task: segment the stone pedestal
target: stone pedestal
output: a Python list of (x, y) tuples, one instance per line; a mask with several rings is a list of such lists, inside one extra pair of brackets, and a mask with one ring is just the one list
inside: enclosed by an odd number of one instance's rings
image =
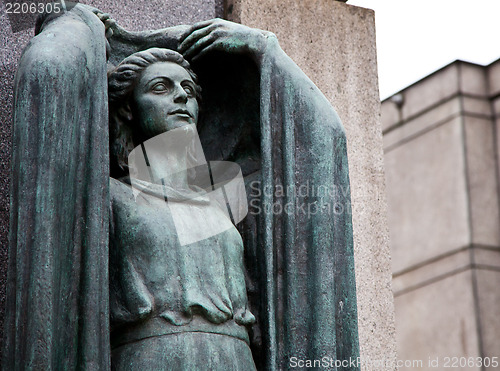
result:
[[(393, 300), (391, 288), (390, 256), (386, 215), (385, 186), (381, 128), (379, 118), (380, 111), (376, 59), (374, 11), (329, 0), (303, 1), (299, 0), (262, 0), (258, 2), (250, 0), (229, 0), (226, 9), (226, 18), (246, 25), (274, 32), (284, 50), (315, 83), (335, 107), (345, 127), (348, 141), (348, 154), (351, 188), (358, 308), (358, 320), (361, 357), (369, 361), (395, 362), (396, 357), (394, 333)], [(389, 367), (374, 367), (378, 370), (394, 369)]]

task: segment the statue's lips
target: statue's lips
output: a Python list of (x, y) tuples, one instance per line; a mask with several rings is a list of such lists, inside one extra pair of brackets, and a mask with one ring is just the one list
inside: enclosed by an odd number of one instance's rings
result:
[(170, 115), (177, 115), (183, 117), (187, 117), (192, 118), (192, 114), (189, 111), (181, 109), (177, 109), (179, 110), (175, 110), (167, 114)]

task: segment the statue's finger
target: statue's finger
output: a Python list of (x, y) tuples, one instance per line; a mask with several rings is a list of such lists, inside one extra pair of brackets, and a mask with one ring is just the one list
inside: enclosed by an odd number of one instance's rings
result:
[(105, 33), (105, 37), (108, 39), (112, 37), (113, 35), (113, 30), (111, 28), (107, 28)]
[(110, 18), (110, 14), (108, 13), (101, 13), (97, 14), (98, 16), (101, 20), (101, 21), (105, 22), (104, 21)]
[(211, 51), (217, 50), (221, 48), (222, 44), (221, 40), (216, 40), (210, 44), (202, 49), (193, 57), (191, 61), (195, 61), (206, 54)]
[(210, 34), (217, 26), (215, 25), (208, 25), (208, 26), (193, 32), (181, 42), (178, 49), (180, 53), (184, 54), (185, 50), (186, 51), (194, 45), (200, 40)]
[(182, 32), (179, 38), (179, 44), (188, 36), (193, 32), (193, 26), (189, 26), (183, 33)]
[(213, 22), (213, 20), (208, 20), (210, 21), (205, 21), (196, 23), (190, 26), (187, 31), (184, 32), (179, 39), (180, 44), (183, 40), (194, 32), (200, 29), (208, 26), (212, 24)]
[(110, 28), (114, 26), (116, 23), (117, 22), (113, 19), (107, 19), (104, 23), (106, 28)]
[(195, 31), (199, 29), (204, 28), (218, 21), (218, 19), (210, 19), (212, 20), (201, 21), (196, 23), (192, 25), (192, 30)]
[(212, 33), (210, 33), (210, 34), (204, 37), (199, 40), (188, 49), (183, 54), (185, 58), (190, 59), (196, 56), (199, 52), (207, 47), (217, 40), (217, 36), (216, 36)]

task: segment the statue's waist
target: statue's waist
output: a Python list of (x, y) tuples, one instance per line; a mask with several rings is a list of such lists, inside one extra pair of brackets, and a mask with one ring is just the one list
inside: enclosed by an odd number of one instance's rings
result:
[(229, 320), (220, 324), (213, 323), (201, 316), (195, 315), (189, 323), (181, 325), (173, 325), (163, 318), (157, 317), (135, 324), (118, 329), (112, 332), (111, 337), (111, 346), (114, 348), (129, 343), (152, 337), (190, 332), (200, 332), (217, 334), (231, 336), (249, 343), (249, 338), (247, 329), (243, 326), (239, 325), (233, 320)]

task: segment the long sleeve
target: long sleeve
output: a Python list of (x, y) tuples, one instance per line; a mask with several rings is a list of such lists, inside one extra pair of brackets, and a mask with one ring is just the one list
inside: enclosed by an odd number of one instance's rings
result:
[(94, 14), (82, 6), (77, 6), (59, 17), (46, 19), (39, 34), (30, 41), (21, 58), (16, 78), (15, 87), (9, 263), (3, 366), (5, 370), (47, 370), (64, 369), (105, 370), (110, 368), (108, 309), (108, 226), (109, 184), (107, 88), (104, 26)]
[(306, 359), (321, 359), (325, 357), (342, 360), (356, 359), (359, 355), (357, 328), (356, 293), (355, 288), (352, 227), (350, 209), (350, 194), (345, 133), (340, 119), (326, 98), (312, 82), (280, 48), (274, 36), (269, 36), (267, 48), (261, 66), (260, 90), (262, 189), (276, 190), (278, 185), (287, 191), (284, 197), (277, 198), (275, 192), (263, 192), (262, 205), (271, 205), (278, 202), (292, 212), (275, 213), (272, 209), (263, 207), (260, 223), (261, 244), (264, 256), (266, 307), (264, 329), (268, 343), (263, 348), (267, 350), (266, 369), (286, 369), (291, 356)]

